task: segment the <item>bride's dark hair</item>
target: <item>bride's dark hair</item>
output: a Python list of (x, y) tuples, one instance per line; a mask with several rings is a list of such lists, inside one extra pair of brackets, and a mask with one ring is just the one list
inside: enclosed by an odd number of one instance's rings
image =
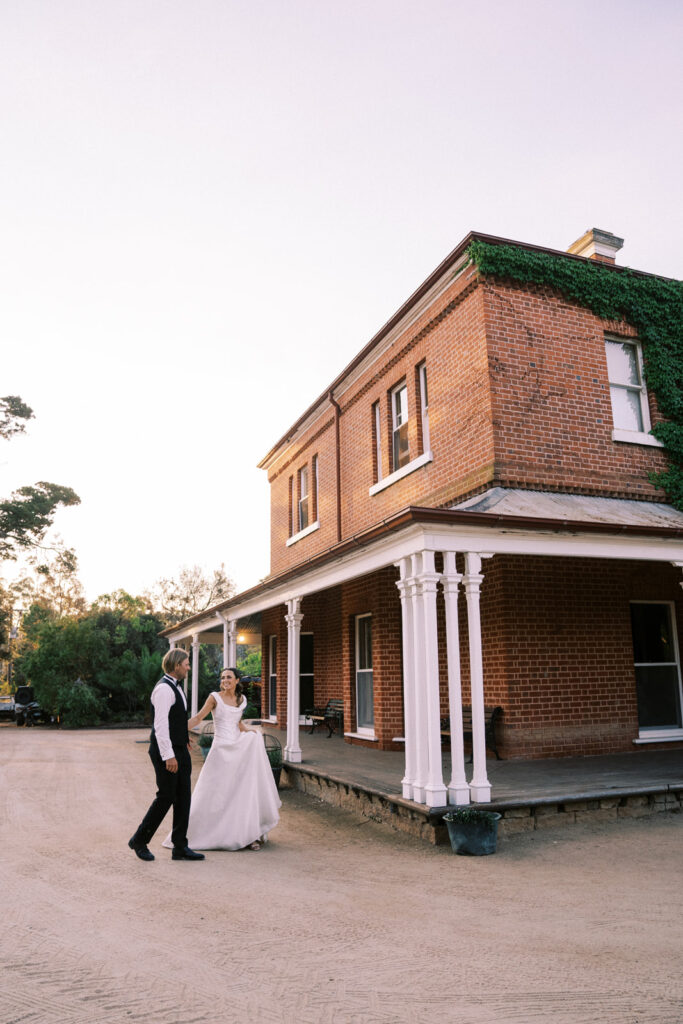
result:
[(221, 671), (229, 670), (235, 675), (238, 681), (235, 688), (235, 694), (237, 701), (238, 706), (244, 691), (240, 681), (243, 673), (235, 667), (228, 666)]

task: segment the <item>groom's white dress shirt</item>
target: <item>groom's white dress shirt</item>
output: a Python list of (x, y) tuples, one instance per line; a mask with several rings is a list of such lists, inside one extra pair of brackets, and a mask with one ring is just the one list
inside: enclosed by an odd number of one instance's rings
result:
[[(169, 712), (175, 701), (175, 691), (179, 692), (186, 709), (187, 703), (184, 692), (177, 680), (169, 675), (165, 674), (162, 680), (157, 684), (152, 692), (151, 701), (154, 708), (154, 730), (161, 758), (166, 761), (175, 757), (169, 733)], [(169, 682), (173, 689), (164, 683)]]

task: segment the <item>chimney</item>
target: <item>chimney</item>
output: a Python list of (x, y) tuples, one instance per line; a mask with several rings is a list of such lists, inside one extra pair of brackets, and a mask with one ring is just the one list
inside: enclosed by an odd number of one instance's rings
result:
[(614, 265), (616, 253), (622, 248), (624, 240), (602, 229), (594, 228), (587, 231), (567, 248), (567, 252), (580, 256)]

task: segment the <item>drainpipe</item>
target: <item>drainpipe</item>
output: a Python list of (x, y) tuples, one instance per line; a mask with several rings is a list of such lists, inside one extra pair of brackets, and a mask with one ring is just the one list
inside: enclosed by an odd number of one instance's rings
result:
[(342, 538), (341, 485), (341, 456), (340, 433), (340, 422), (341, 412), (340, 407), (334, 398), (332, 390), (330, 390), (328, 396), (330, 402), (333, 407), (335, 414), (335, 433), (336, 455), (336, 495), (337, 517), (337, 541), (340, 542)]

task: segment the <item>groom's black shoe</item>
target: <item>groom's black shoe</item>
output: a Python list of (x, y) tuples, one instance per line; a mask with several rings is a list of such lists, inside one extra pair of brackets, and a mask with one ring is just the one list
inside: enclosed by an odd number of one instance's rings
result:
[(205, 855), (194, 851), (187, 846), (183, 848), (174, 848), (172, 852), (172, 860), (201, 860), (205, 859)]
[(148, 849), (147, 845), (139, 843), (134, 836), (129, 840), (128, 845), (136, 854), (141, 860), (148, 861), (153, 861), (155, 858), (153, 854)]

